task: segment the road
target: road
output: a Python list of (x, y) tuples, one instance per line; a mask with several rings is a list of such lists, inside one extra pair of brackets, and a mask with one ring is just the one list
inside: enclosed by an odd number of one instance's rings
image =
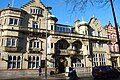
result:
[(103, 78), (99, 79), (95, 79), (92, 77), (85, 77), (78, 79), (81, 80), (120, 80), (120, 76), (119, 78), (104, 78), (106, 79)]
[[(22, 78), (18, 77), (20, 78), (16, 78), (6, 79), (0, 79), (1, 80), (44, 80), (40, 77), (20, 77)], [(95, 79), (92, 77), (80, 77), (79, 80), (120, 80), (120, 76), (119, 78), (110, 78), (102, 79), (104, 78), (100, 79)], [(68, 77), (67, 79), (63, 78), (56, 78), (54, 77), (46, 80), (68, 80)]]

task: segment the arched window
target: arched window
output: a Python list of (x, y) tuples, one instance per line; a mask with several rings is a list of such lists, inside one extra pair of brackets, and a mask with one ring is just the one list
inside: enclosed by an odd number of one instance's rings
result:
[(8, 68), (12, 68), (12, 56), (8, 56)]
[(37, 55), (36, 60), (36, 68), (39, 68), (39, 57)]
[(13, 68), (16, 68), (16, 56), (13, 56)]
[(17, 68), (20, 68), (21, 57), (19, 56), (18, 55), (17, 62)]
[(35, 62), (35, 56), (33, 56), (33, 63), (32, 68), (33, 68), (37, 67), (35, 65), (36, 60)]
[(32, 65), (32, 61), (31, 56), (28, 56), (28, 68), (33, 68), (31, 67)]

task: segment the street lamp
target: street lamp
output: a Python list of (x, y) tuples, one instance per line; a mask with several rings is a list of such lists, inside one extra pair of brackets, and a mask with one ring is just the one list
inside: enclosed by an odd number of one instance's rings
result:
[(51, 11), (52, 7), (46, 7), (47, 11), (46, 22), (46, 50), (45, 63), (45, 79), (47, 79), (47, 49), (48, 45), (47, 41), (48, 31), (48, 14), (50, 9)]
[(120, 43), (119, 34), (117, 22), (115, 13), (113, 4), (112, 0), (110, 0), (112, 10), (114, 21), (115, 26), (116, 30), (117, 39), (117, 43), (119, 47), (119, 54), (120, 52)]

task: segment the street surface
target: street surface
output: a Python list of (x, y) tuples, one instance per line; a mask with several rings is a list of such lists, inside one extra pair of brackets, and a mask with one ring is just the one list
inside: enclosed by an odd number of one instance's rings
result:
[[(24, 77), (16, 78), (4, 79), (0, 79), (1, 80), (45, 80), (43, 78), (39, 77), (35, 76), (37, 77)], [(102, 79), (104, 78), (100, 79), (95, 79), (91, 76), (92, 77), (80, 77), (79, 80), (120, 80), (120, 76), (119, 78), (112, 78)], [(69, 80), (68, 76), (67, 78), (60, 78), (56, 77), (52, 77), (46, 80)]]

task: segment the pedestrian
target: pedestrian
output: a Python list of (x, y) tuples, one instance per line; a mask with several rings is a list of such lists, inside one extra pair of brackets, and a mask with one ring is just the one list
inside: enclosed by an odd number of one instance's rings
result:
[(78, 80), (78, 77), (75, 69), (71, 67), (69, 69), (69, 75), (68, 73), (69, 80)]
[(42, 72), (40, 65), (39, 67), (39, 76), (41, 76), (41, 72)]

